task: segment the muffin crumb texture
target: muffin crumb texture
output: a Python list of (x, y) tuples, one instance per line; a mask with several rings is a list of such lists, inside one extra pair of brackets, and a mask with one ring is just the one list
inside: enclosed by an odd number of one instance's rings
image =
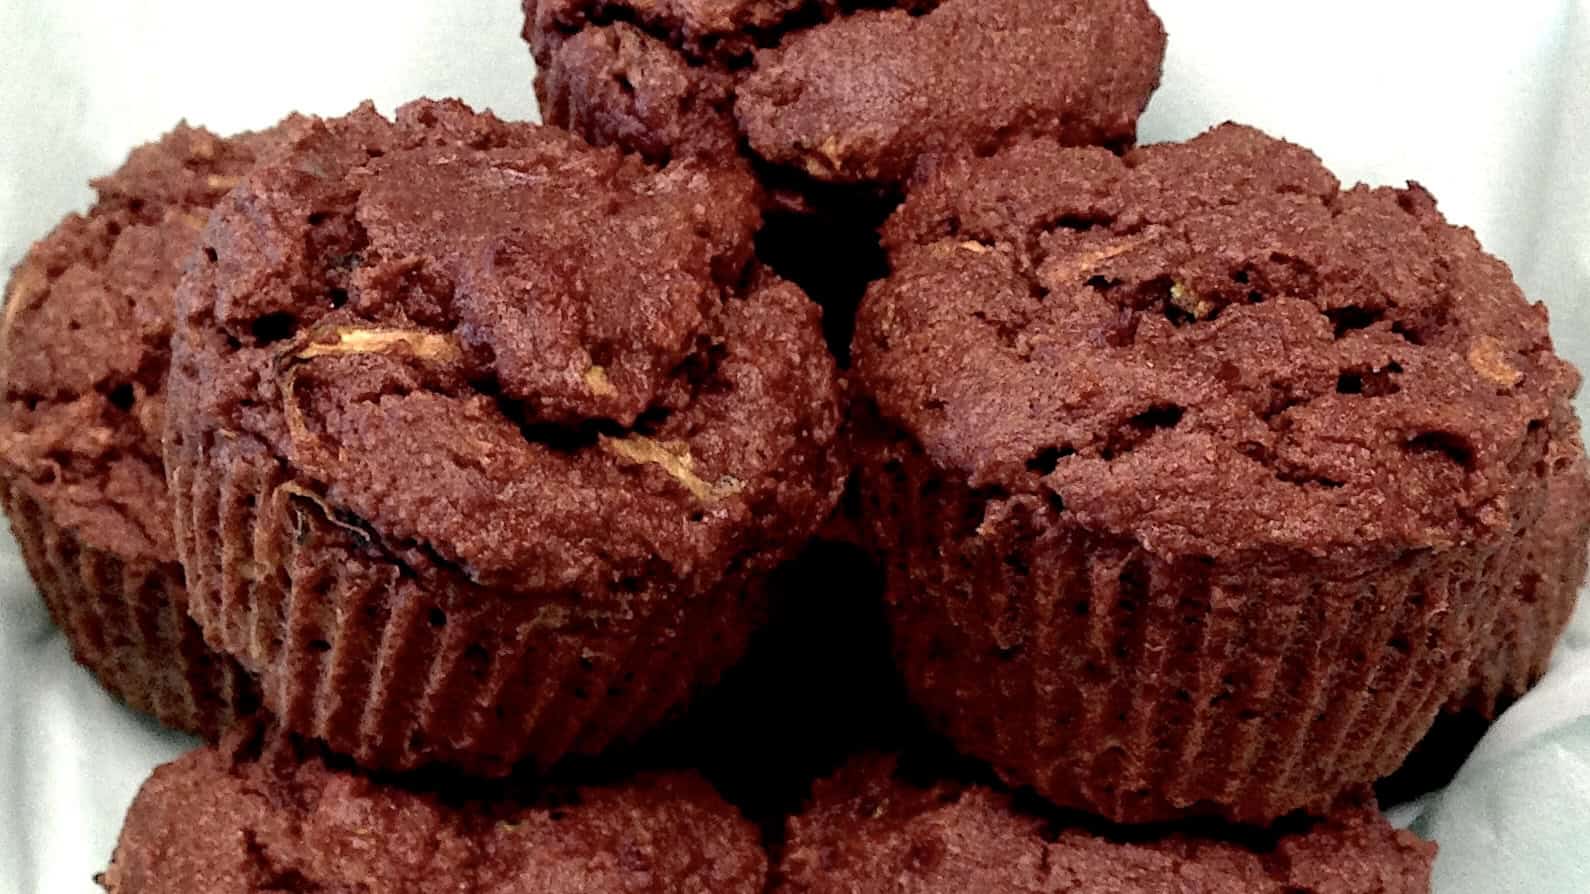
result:
[(0, 366), (5, 401), (0, 423), (0, 462), (12, 484), (48, 506), (51, 518), (87, 545), (127, 560), (158, 562), (175, 558), (160, 447), (175, 288), (210, 210), (226, 192), (221, 181), (234, 181), (276, 137), (270, 134), (248, 134), (229, 140), (183, 124), (157, 142), (137, 148), (117, 172), (93, 182), (99, 198), (89, 213), (69, 216), (28, 252), (7, 286)]
[(888, 890), (922, 894), (1002, 891), (1024, 894), (1419, 894), (1428, 893), (1435, 846), (1389, 826), (1371, 801), (1350, 801), (1322, 821), (1289, 822), (1275, 832), (1247, 832), (1235, 839), (1153, 827), (1090, 831), (1017, 805), (1009, 795), (981, 786), (942, 781), (915, 782), (902, 778), (890, 758), (861, 758), (815, 788), (811, 807), (790, 821), (785, 852), (775, 874), (775, 891), (797, 894)]
[(313, 751), (277, 735), (235, 730), (219, 748), (201, 749), (157, 770), (133, 803), (109, 869), (99, 879), (109, 894), (234, 894), (336, 891), (432, 892), (442, 890), (474, 893), (655, 892), (754, 894), (763, 890), (767, 868), (756, 830), (696, 775), (684, 772), (644, 775), (625, 782), (587, 786), (549, 785), (524, 797), (503, 795), (486, 801), (447, 798), (396, 783), (380, 783), (329, 765)]
[(1166, 40), (1161, 23), (1142, 0), (890, 0), (883, 2), (749, 0), (709, 3), (599, 2), (595, 0), (525, 0), (525, 35), (538, 62), (538, 94), (546, 121), (572, 129), (598, 144), (618, 144), (657, 161), (684, 155), (733, 158), (744, 143), (759, 160), (821, 183), (899, 185), (922, 158), (953, 150), (991, 151), (1021, 134), (1048, 134), (1069, 144), (1127, 146), (1135, 137), (1136, 121), (1158, 81)]

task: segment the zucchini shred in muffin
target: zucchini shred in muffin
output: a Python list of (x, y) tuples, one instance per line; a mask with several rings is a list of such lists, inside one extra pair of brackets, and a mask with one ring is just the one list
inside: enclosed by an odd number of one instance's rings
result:
[(0, 497), (28, 569), (77, 660), (122, 701), (178, 729), (213, 739), (258, 701), (252, 682), (237, 664), (211, 651), (187, 613), (183, 572), (177, 560), (160, 446), (174, 291), (211, 208), (279, 137), (272, 131), (226, 139), (183, 124), (153, 143), (135, 149), (117, 172), (93, 182), (99, 198), (87, 215), (70, 215), (33, 247), (14, 272), (7, 290), (0, 358), (4, 395), (0, 416)]
[(437, 762), (498, 776), (523, 758), (543, 769), (568, 753), (592, 753), (650, 729), (735, 660), (761, 616), (764, 579), (817, 528), (838, 498), (843, 473), (834, 446), (839, 410), (833, 363), (823, 350), (816, 308), (797, 290), (748, 265), (758, 206), (748, 177), (690, 162), (658, 170), (553, 129), (504, 123), (456, 103), (417, 102), (389, 122), (369, 108), (313, 127), (272, 164), (259, 166), (217, 210), (203, 238), (205, 257), (180, 288), (166, 447), (195, 618), (262, 680), (265, 703), (288, 731), (316, 738), (370, 768), (402, 770)]
[(1442, 219), (1422, 188), (1344, 191), (1310, 152), (1231, 124), (1186, 143), (1144, 147), (1123, 157), (1034, 139), (985, 158), (951, 158), (922, 176), (884, 232), (895, 270), (868, 292), (857, 327), (855, 381), (873, 405), (858, 447), (869, 536), (887, 558), (894, 645), (912, 695), (960, 748), (1056, 803), (1127, 823), (1199, 814), (1261, 824), (1297, 810), (1324, 811), (1342, 792), (1391, 773), (1492, 648), (1496, 620), (1517, 596), (1523, 540), (1539, 523), (1555, 456), (1579, 449), (1571, 400), (1579, 374), (1552, 353), (1544, 308), (1524, 301), (1506, 267)]

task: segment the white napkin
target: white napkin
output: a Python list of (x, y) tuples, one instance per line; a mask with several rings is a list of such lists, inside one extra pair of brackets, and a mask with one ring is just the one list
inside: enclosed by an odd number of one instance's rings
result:
[[(1165, 80), (1141, 126), (1144, 142), (1185, 138), (1227, 118), (1250, 123), (1314, 148), (1343, 180), (1398, 184), (1416, 178), (1434, 192), (1450, 220), (1473, 227), (1489, 249), (1511, 263), (1526, 292), (1551, 307), (1558, 349), (1581, 366), (1590, 366), (1590, 0), (1528, 0), (1506, 5), (1343, 0), (1330, 4), (1252, 0), (1156, 0), (1172, 38)], [(368, 96), (386, 112), (412, 97), (453, 95), (509, 118), (533, 118), (532, 65), (520, 40), (518, 0), (441, 3), (419, 0), (283, 0), (261, 5), (192, 0), (5, 0), (0, 11), (0, 259), (6, 269), (65, 213), (90, 202), (86, 178), (113, 170), (133, 145), (156, 138), (182, 117), (222, 133), (267, 126), (291, 110), (338, 115)], [(89, 894), (92, 875), (105, 866), (126, 806), (151, 768), (193, 744), (114, 704), (68, 657), (62, 639), (53, 632), (8, 537), (0, 537), (0, 894)], [(1396, 812), (1442, 845), (1436, 876), (1440, 894), (1590, 891), (1590, 623), (1583, 612), (1546, 683), (1501, 719), (1449, 790)]]

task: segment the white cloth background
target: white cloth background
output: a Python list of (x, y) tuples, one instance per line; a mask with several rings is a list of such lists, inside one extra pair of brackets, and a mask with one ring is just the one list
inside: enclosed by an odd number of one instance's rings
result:
[[(1314, 148), (1345, 182), (1397, 183), (1417, 178), (1436, 194), (1450, 219), (1473, 227), (1488, 248), (1511, 263), (1527, 293), (1550, 306), (1559, 350), (1583, 367), (1590, 367), (1590, 0), (1524, 0), (1508, 4), (1450, 4), (1439, 0), (1314, 2), (1154, 0), (1172, 35), (1164, 83), (1141, 126), (1144, 141), (1182, 139), (1226, 118), (1254, 124)], [(513, 119), (534, 116), (530, 60), (518, 37), (518, 0), (280, 0), (264, 4), (193, 0), (5, 0), (0, 6), (0, 264), (7, 268), (63, 214), (88, 204), (87, 178), (113, 169), (136, 143), (154, 139), (181, 117), (221, 132), (267, 126), (292, 109), (337, 115), (369, 96), (385, 110), (418, 95), (454, 95)], [(69, 660), (62, 639), (52, 631), (8, 537), (0, 536), (0, 894), (91, 892), (91, 876), (104, 867), (126, 806), (149, 769), (191, 745), (114, 704)], [(1548, 682), (1502, 718), (1448, 791), (1397, 813), (1442, 844), (1436, 883), (1438, 892), (1590, 892), (1590, 617), (1567, 638)]]

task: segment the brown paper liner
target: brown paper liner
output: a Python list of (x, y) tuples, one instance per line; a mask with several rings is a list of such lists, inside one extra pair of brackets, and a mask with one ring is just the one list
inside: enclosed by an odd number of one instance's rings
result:
[[(324, 742), (370, 769), (402, 771), (439, 763), (481, 776), (503, 776), (523, 761), (542, 769), (570, 754), (593, 754), (652, 730), (737, 659), (765, 609), (761, 574), (735, 570), (711, 591), (687, 596), (637, 586), (629, 596), (635, 609), (602, 614), (579, 609), (577, 600), (549, 600), (485, 590), (413, 547), (396, 554), (283, 476), (275, 460), (242, 439), (222, 442), (201, 465), (178, 444), (171, 459), (180, 551), (188, 558), (194, 616), (213, 637), (261, 677), (265, 704), (286, 729)], [(603, 605), (625, 604), (609, 595)]]
[(1294, 811), (1322, 812), (1346, 790), (1372, 782), (1396, 769), (1450, 698), (1466, 685), (1476, 643), (1484, 640), (1506, 604), (1505, 569), (1517, 561), (1517, 538), (1502, 538), (1485, 548), (1397, 552), (1369, 547), (1311, 562), (1255, 555), (1243, 563), (1158, 558), (1135, 541), (1071, 525), (1061, 507), (1035, 495), (990, 501), (940, 472), (905, 439), (881, 436), (863, 453), (861, 479), (870, 535), (887, 562), (889, 607), (896, 655), (913, 698), (961, 750), (990, 763), (1009, 784), (1031, 787), (1051, 802), (1125, 823), (1158, 822), (1197, 814), (1262, 825)]
[(47, 505), (27, 493), (26, 487), (0, 478), (0, 498), (25, 561), (55, 624), (63, 631), (76, 661), (90, 671), (115, 698), (171, 727), (215, 741), (235, 719), (252, 711), (259, 701), (254, 684), (237, 663), (209, 649), (198, 626), (187, 615), (182, 569), (177, 563), (128, 560), (88, 544), (55, 521)]
[(1496, 625), (1492, 648), (1477, 656), (1469, 689), (1446, 707), (1453, 713), (1471, 712), (1493, 720), (1503, 708), (1524, 695), (1546, 672), (1554, 647), (1573, 616), (1590, 558), (1590, 467), (1578, 435), (1557, 438), (1551, 446), (1542, 471), (1547, 478), (1546, 508), (1539, 522), (1523, 535), (1523, 554), (1518, 566), (1515, 598), (1509, 601)]

